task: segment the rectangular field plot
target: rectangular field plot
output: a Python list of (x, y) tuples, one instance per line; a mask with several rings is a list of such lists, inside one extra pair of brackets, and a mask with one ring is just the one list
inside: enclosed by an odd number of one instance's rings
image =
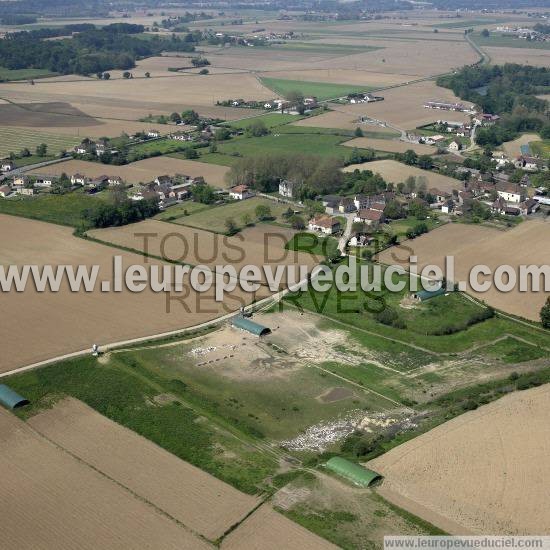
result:
[(244, 494), (164, 450), (146, 439), (108, 419), (78, 400), (68, 399), (59, 403), (53, 408), (40, 413), (29, 420), (31, 426), (59, 446), (129, 489), (134, 493), (154, 505), (196, 532), (211, 540), (216, 540), (252, 510), (258, 503), (256, 498)]
[(0, 127), (0, 158), (7, 156), (12, 152), (18, 153), (24, 148), (28, 148), (32, 153), (37, 145), (44, 143), (48, 146), (48, 152), (52, 154), (56, 154), (63, 150), (67, 150), (73, 147), (80, 142), (79, 138), (56, 134), (52, 134), (45, 132), (38, 132), (31, 128)]

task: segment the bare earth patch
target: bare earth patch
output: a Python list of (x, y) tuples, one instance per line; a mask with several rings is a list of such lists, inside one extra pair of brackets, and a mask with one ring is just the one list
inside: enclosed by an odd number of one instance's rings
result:
[(515, 392), (479, 409), (464, 414), (394, 449), (367, 464), (385, 477), (380, 493), (391, 499), (391, 492), (405, 498), (398, 504), (407, 507), (409, 511), (432, 522), (437, 520), (436, 514), (455, 524), (455, 533), (471, 532), (477, 534), (545, 534), (550, 532), (550, 503), (548, 489), (548, 471), (550, 467), (550, 444), (547, 419), (550, 412), (550, 385), (545, 385), (531, 390)]

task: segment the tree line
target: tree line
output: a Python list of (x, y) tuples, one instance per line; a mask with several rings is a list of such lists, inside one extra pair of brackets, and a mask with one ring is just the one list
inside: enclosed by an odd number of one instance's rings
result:
[[(99, 29), (92, 25), (80, 26), (80, 30), (75, 30), (75, 26), (69, 25), (59, 29), (43, 29), (10, 33), (0, 41), (0, 65), (9, 69), (44, 69), (63, 74), (73, 73), (86, 75), (93, 74), (112, 69), (126, 70), (134, 67), (137, 59), (158, 55), (165, 50), (175, 51), (194, 52), (194, 45), (175, 35), (168, 38), (155, 36), (151, 39), (145, 40), (140, 36), (144, 29), (142, 25), (116, 23)], [(69, 39), (49, 41), (44, 38), (64, 36), (73, 32), (78, 32)]]

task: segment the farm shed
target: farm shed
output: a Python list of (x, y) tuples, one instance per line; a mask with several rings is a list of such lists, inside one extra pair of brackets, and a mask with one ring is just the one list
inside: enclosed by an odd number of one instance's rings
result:
[(18, 394), (6, 385), (0, 384), (0, 403), (6, 407), (12, 409), (18, 408), (28, 404), (29, 402), (28, 400)]
[(413, 294), (413, 298), (420, 301), (424, 301), (428, 300), (437, 296), (444, 295), (447, 291), (443, 285), (439, 289), (431, 291), (423, 289), (418, 291)]
[(364, 487), (368, 487), (376, 481), (381, 480), (382, 476), (374, 471), (370, 470), (341, 457), (332, 457), (325, 465), (328, 469), (352, 482), (356, 485)]
[(262, 336), (270, 333), (271, 331), (269, 328), (254, 322), (247, 318), (240, 316), (236, 316), (232, 321), (233, 326), (249, 332), (257, 336)]

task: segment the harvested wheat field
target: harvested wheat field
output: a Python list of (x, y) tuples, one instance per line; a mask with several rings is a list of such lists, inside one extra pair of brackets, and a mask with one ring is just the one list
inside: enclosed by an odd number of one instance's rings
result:
[[(473, 266), (479, 264), (487, 265), (493, 272), (500, 265), (508, 265), (515, 267), (522, 265), (543, 265), (541, 259), (550, 258), (549, 221), (530, 220), (506, 231), (481, 226), (455, 223), (445, 225), (411, 241), (406, 241), (400, 246), (387, 249), (379, 255), (379, 260), (385, 264), (402, 263), (407, 267), (409, 255), (417, 255), (419, 269), (430, 263), (443, 267), (446, 254), (455, 257), (455, 281), (468, 281), (468, 273)], [(550, 293), (541, 292), (521, 292), (517, 289), (507, 293), (500, 292), (494, 287), (483, 293), (473, 291), (468, 284), (467, 292), (490, 305), (503, 311), (535, 321), (539, 321), (539, 312)]]
[(59, 292), (37, 292), (29, 285), (23, 293), (5, 292), (2, 297), (2, 314), (11, 322), (0, 325), (0, 337), (3, 343), (0, 372), (7, 372), (15, 368), (89, 348), (94, 342), (101, 345), (178, 330), (214, 319), (237, 310), (243, 305), (268, 295), (263, 286), (255, 293), (246, 293), (238, 288), (226, 294), (224, 302), (214, 302), (214, 289), (205, 293), (196, 293), (189, 288), (189, 279), (184, 279), (184, 292), (156, 293), (148, 289), (137, 293), (126, 290), (123, 283), (123, 292), (100, 292), (101, 280), (112, 281), (113, 256), (120, 255), (124, 270), (132, 265), (158, 265), (162, 263), (154, 260), (145, 261), (142, 256), (74, 237), (70, 228), (0, 214), (0, 245), (2, 264), (21, 266), (27, 264), (46, 265), (99, 266), (98, 284), (93, 292), (70, 292), (67, 281), (63, 281)]
[[(288, 229), (280, 229), (275, 226), (258, 226), (249, 228), (232, 237), (184, 226), (153, 220), (147, 220), (138, 223), (120, 227), (92, 230), (87, 233), (94, 238), (126, 248), (143, 251), (147, 245), (148, 254), (168, 260), (186, 263), (192, 265), (205, 265), (214, 266), (230, 264), (238, 270), (247, 265), (261, 266), (270, 264), (274, 269), (279, 265), (288, 265), (297, 264), (312, 267), (316, 264), (315, 255), (285, 250), (284, 246), (289, 239)], [(139, 234), (150, 234), (146, 246), (144, 237)], [(283, 277), (280, 284), (284, 287), (287, 279)], [(262, 282), (267, 282), (262, 275)]]
[(550, 414), (550, 384), (525, 391), (517, 391), (489, 404), (455, 418), (410, 441), (406, 442), (367, 464), (385, 477), (379, 493), (393, 501), (392, 493), (408, 499), (407, 510), (432, 522), (440, 516), (456, 525), (453, 534), (473, 533), (478, 534), (550, 534), (550, 499), (548, 473), (550, 466), (550, 440), (548, 436), (548, 418)]
[(412, 166), (406, 165), (394, 160), (380, 160), (378, 161), (368, 162), (350, 165), (343, 169), (344, 172), (352, 172), (356, 169), (363, 170), (369, 170), (375, 173), (379, 173), (386, 181), (395, 183), (404, 182), (409, 176), (413, 176), (417, 178), (424, 178), (426, 184), (429, 189), (434, 187), (441, 191), (450, 193), (454, 188), (459, 190), (463, 188), (463, 183), (459, 180), (430, 171), (425, 170)]
[(540, 136), (536, 134), (531, 133), (529, 134), (524, 134), (512, 141), (506, 142), (502, 144), (502, 148), (507, 155), (512, 158), (516, 157), (522, 154), (521, 151), (521, 145), (525, 145), (530, 143), (532, 141), (536, 141), (540, 140)]
[(49, 409), (31, 418), (28, 423), (38, 432), (82, 461), (128, 489), (140, 498), (152, 504), (193, 531), (213, 541), (222, 536), (226, 531), (245, 517), (260, 502), (257, 498), (246, 495), (170, 453), (148, 440), (110, 420), (78, 400), (68, 398)]
[(0, 408), (0, 467), (4, 473), (0, 480), (0, 490), (2, 494), (2, 546), (6, 548), (29, 548), (40, 550), (78, 548), (82, 550), (104, 548), (125, 550), (130, 549), (158, 548), (178, 550), (184, 549), (191, 550), (212, 548), (206, 542), (99, 472), (49, 442), (12, 414)]
[(491, 63), (496, 64), (513, 63), (524, 64), (543, 67), (548, 67), (550, 63), (550, 50), (521, 48), (505, 47), (485, 47), (484, 45), (483, 50), (491, 57)]
[(103, 175), (119, 176), (127, 183), (137, 184), (150, 182), (160, 175), (168, 175), (183, 174), (195, 177), (202, 176), (210, 184), (220, 187), (227, 187), (225, 180), (225, 175), (229, 169), (227, 167), (171, 157), (165, 156), (146, 159), (125, 165), (107, 165), (95, 162), (76, 160), (72, 160), (43, 167), (30, 174), (51, 175), (60, 175), (64, 173), (69, 175), (80, 173), (91, 178)]
[(274, 510), (269, 504), (264, 504), (233, 531), (222, 541), (221, 548), (225, 550), (277, 550), (281, 549), (290, 550), (323, 550), (336, 549), (337, 547), (300, 526)]
[(418, 154), (433, 154), (436, 152), (435, 148), (426, 145), (409, 143), (403, 141), (386, 139), (375, 139), (363, 137), (356, 138), (342, 144), (349, 147), (365, 148), (363, 149), (371, 148), (377, 150), (391, 152), (397, 152), (401, 153), (410, 149), (414, 151)]
[(117, 79), (106, 81), (84, 81), (37, 83), (30, 90), (28, 84), (20, 84), (0, 85), (0, 96), (8, 97), (4, 92), (16, 93), (23, 92), (37, 96), (45, 94), (50, 97), (56, 97), (58, 101), (65, 101), (71, 103), (107, 103), (111, 106), (119, 105), (123, 107), (140, 106), (145, 114), (157, 105), (164, 105), (167, 114), (174, 110), (181, 110), (182, 106), (191, 105), (213, 106), (217, 100), (239, 97), (245, 99), (272, 99), (273, 93), (262, 86), (254, 75), (241, 74), (235, 77), (228, 75), (189, 75), (170, 78)]
[[(432, 81), (424, 81), (395, 88), (381, 92), (384, 101), (367, 104), (339, 105), (337, 110), (354, 115), (358, 118), (364, 116), (390, 123), (405, 130), (412, 130), (419, 126), (433, 122), (441, 119), (450, 121), (469, 122), (469, 117), (466, 113), (445, 111), (425, 108), (424, 103), (430, 100), (460, 101), (451, 90), (439, 87)], [(468, 106), (472, 104), (466, 102), (461, 102)]]

